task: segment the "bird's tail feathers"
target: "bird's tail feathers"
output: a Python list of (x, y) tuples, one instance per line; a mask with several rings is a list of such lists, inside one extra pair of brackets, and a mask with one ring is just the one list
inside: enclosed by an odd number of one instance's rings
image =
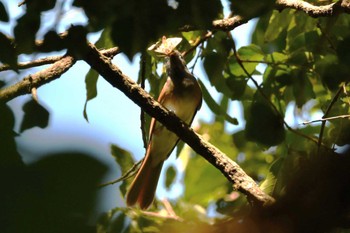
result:
[(128, 206), (132, 206), (137, 203), (141, 209), (147, 209), (152, 203), (154, 198), (157, 185), (163, 164), (162, 162), (154, 167), (152, 163), (152, 157), (147, 155), (142, 164), (127, 193), (126, 198), (126, 202)]

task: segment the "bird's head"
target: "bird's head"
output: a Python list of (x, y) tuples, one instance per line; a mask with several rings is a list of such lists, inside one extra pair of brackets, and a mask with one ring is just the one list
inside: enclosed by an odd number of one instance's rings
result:
[(168, 75), (173, 79), (177, 79), (178, 80), (183, 78), (190, 73), (186, 65), (186, 63), (181, 54), (179, 51), (173, 50), (175, 51), (173, 51), (167, 55), (166, 62), (166, 67)]

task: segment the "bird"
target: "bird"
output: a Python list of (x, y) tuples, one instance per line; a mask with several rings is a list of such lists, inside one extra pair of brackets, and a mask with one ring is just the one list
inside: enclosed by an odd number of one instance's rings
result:
[[(142, 210), (146, 209), (152, 204), (155, 194), (159, 178), (162, 168), (164, 162), (169, 156), (175, 147), (179, 140), (178, 136), (174, 133), (170, 131), (163, 125), (152, 118), (150, 123), (149, 140), (144, 158), (139, 169), (126, 194), (126, 202), (127, 206), (134, 206), (136, 203)], [(183, 58), (179, 51), (173, 50), (166, 55), (166, 61), (165, 65), (168, 77), (158, 97), (158, 102), (170, 111), (174, 113), (183, 121), (189, 125), (191, 125), (195, 115), (200, 108), (202, 103), (202, 92), (197, 80), (189, 71)]]

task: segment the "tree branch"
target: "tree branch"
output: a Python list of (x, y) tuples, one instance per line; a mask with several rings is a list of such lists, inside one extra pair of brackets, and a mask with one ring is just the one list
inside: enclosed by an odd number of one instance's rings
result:
[(220, 20), (214, 20), (212, 25), (214, 29), (219, 30), (228, 31), (232, 30), (237, 27), (248, 22), (249, 19), (245, 19), (241, 16), (237, 15), (235, 16)]
[(90, 66), (94, 69), (108, 82), (114, 87), (120, 90), (147, 113), (176, 134), (196, 152), (199, 154), (223, 173), (226, 178), (232, 183), (235, 189), (245, 194), (249, 200), (258, 206), (262, 206), (270, 204), (274, 202), (274, 199), (263, 192), (258, 186), (253, 179), (248, 176), (239, 165), (234, 162), (218, 149), (207, 141), (203, 140), (201, 136), (197, 134), (182, 121), (173, 113), (169, 111), (152, 98), (147, 92), (138, 86), (139, 85), (122, 73), (122, 71), (116, 66), (111, 63), (111, 61), (98, 51), (95, 46), (90, 44), (90, 50), (84, 59)]
[[(44, 65), (51, 64), (60, 60), (65, 56), (53, 56), (51, 57), (47, 57), (38, 59), (33, 61), (25, 62), (21, 62), (17, 64), (17, 68), (20, 69), (25, 69)], [(11, 70), (11, 68), (9, 65), (5, 64), (5, 65), (0, 66), (0, 72), (2, 71)]]
[[(276, 2), (275, 9), (281, 11), (285, 9), (294, 9), (305, 12), (307, 14), (312, 17), (320, 17), (333, 16), (342, 13), (350, 13), (350, 0), (340, 0), (336, 2), (327, 5), (319, 6), (315, 6), (307, 2), (298, 0), (277, 0)], [(239, 15), (236, 15), (225, 19), (214, 20), (212, 24), (213, 29), (217, 30), (228, 31), (232, 30), (241, 25), (246, 23), (251, 19), (245, 18)]]
[(276, 9), (281, 10), (288, 8), (294, 9), (298, 10), (303, 11), (307, 14), (312, 17), (319, 17), (332, 16), (336, 15), (340, 13), (350, 13), (350, 1), (348, 0), (340, 0), (334, 3), (329, 4), (327, 5), (319, 6), (315, 6), (309, 3), (304, 1), (294, 0), (277, 0), (276, 5)]
[[(334, 104), (335, 104), (339, 97), (343, 88), (341, 87), (340, 87), (335, 95), (332, 99), (325, 112), (323, 116), (322, 115), (322, 119), (326, 118), (331, 110)], [(324, 130), (325, 128), (326, 121), (322, 121), (321, 127), (319, 135), (318, 144), (318, 153), (320, 150), (320, 146), (322, 143)]]
[(31, 93), (33, 88), (39, 87), (58, 78), (70, 68), (75, 64), (76, 60), (71, 56), (66, 55), (61, 59), (57, 61), (49, 67), (34, 74), (29, 75), (19, 82), (7, 88), (0, 90), (0, 101), (6, 102), (18, 96)]
[(350, 115), (348, 114), (344, 115), (340, 115), (331, 117), (327, 117), (320, 119), (316, 120), (308, 121), (301, 123), (304, 125), (306, 125), (314, 123), (328, 121), (332, 120), (343, 119), (350, 118)]
[[(22, 80), (15, 84), (6, 88), (0, 90), (0, 101), (6, 102), (12, 99), (21, 95), (28, 94), (32, 93), (32, 88), (37, 88), (58, 78), (67, 71), (74, 65), (76, 61), (73, 57), (69, 55), (65, 55), (60, 59), (56, 61), (53, 59), (48, 59), (52, 62), (55, 62), (51, 66), (38, 72), (34, 74), (29, 75)], [(118, 48), (110, 48), (112, 49), (103, 50), (101, 53), (108, 57), (112, 57), (120, 52)]]

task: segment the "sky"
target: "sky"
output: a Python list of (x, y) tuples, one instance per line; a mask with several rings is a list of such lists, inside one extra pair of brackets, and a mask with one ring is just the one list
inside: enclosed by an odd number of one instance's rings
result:
[[(67, 72), (60, 78), (39, 88), (38, 93), (39, 102), (50, 111), (49, 125), (46, 129), (34, 128), (21, 133), (16, 139), (19, 149), (26, 163), (31, 163), (39, 159), (48, 152), (59, 151), (66, 149), (84, 151), (95, 156), (109, 166), (109, 171), (104, 178), (104, 182), (116, 179), (121, 175), (110, 153), (110, 145), (115, 144), (122, 148), (131, 152), (136, 159), (142, 159), (144, 151), (140, 127), (140, 109), (121, 92), (113, 87), (100, 77), (98, 81), (98, 96), (88, 103), (87, 111), (89, 123), (83, 117), (83, 110), (86, 96), (85, 85), (85, 76), (90, 67), (82, 61), (79, 61)], [(100, 198), (99, 211), (106, 211), (123, 203), (118, 199), (119, 193), (116, 185), (105, 187), (99, 194)], [(138, 75), (139, 55), (135, 56), (131, 63), (122, 53), (113, 58), (113, 63), (120, 67), (124, 73), (136, 81)], [(238, 48), (250, 44), (249, 38), (257, 20), (253, 20), (237, 28), (231, 32)], [(12, 36), (12, 31), (15, 20), (23, 13), (23, 9), (17, 7), (17, 1), (8, 1), (3, 3), (6, 6), (12, 20), (9, 24), (0, 23), (0, 31)], [(79, 9), (75, 9), (63, 14), (62, 21), (69, 24), (60, 25), (58, 30), (63, 31), (67, 29), (67, 25), (74, 24), (86, 24), (86, 19), (83, 12)], [(28, 95), (16, 98), (8, 103), (16, 115), (16, 123), (15, 130), (19, 131), (21, 120), (23, 116), (22, 105), (32, 97)], [(194, 74), (203, 81), (210, 92), (216, 99), (220, 97), (215, 89), (211, 87), (201, 64), (194, 68)], [(238, 103), (234, 101), (228, 114), (239, 119), (240, 125), (235, 127), (228, 125), (227, 130), (232, 131), (242, 129), (244, 125)], [(194, 124), (199, 121), (210, 122), (213, 118), (205, 102), (194, 120)], [(178, 183), (169, 193), (160, 187), (157, 192), (157, 197), (175, 197), (181, 193), (181, 187)], [(8, 77), (14, 77), (13, 82), (17, 81), (29, 74), (27, 70), (23, 70), (17, 78), (15, 73), (7, 72)], [(49, 12), (43, 14), (42, 19), (46, 25), (51, 25), (52, 19)], [(21, 56), (19, 60), (24, 61), (32, 60), (34, 57)], [(89, 35), (89, 41), (96, 41), (98, 34)], [(176, 163), (173, 155), (165, 166)], [(43, 69), (45, 65), (29, 72), (34, 72)], [(227, 15), (227, 5), (224, 1), (226, 8), (225, 14)], [(67, 6), (72, 1), (66, 1)], [(35, 58), (40, 57), (39, 53)]]

